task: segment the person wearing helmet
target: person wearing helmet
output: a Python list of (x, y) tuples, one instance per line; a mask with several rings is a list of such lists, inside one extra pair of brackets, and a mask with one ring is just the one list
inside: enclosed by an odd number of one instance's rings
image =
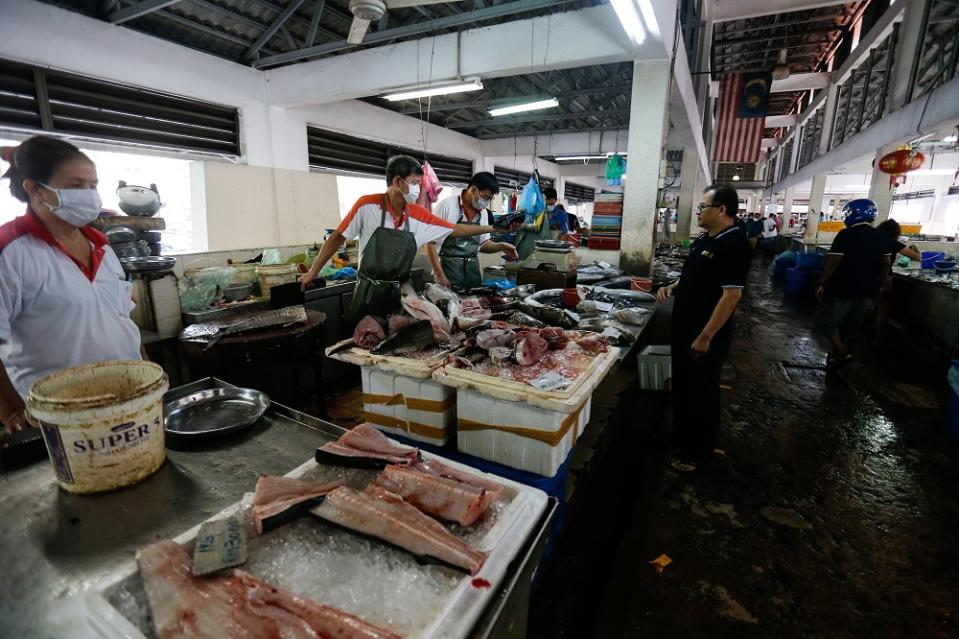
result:
[(816, 295), (820, 302), (815, 321), (817, 331), (828, 338), (833, 348), (827, 359), (827, 366), (833, 367), (848, 363), (852, 358), (849, 348), (850, 341), (857, 335), (884, 276), (890, 267), (890, 244), (882, 232), (871, 225), (877, 217), (877, 207), (873, 201), (865, 198), (850, 201), (842, 209), (845, 226), (834, 239), (821, 275)]

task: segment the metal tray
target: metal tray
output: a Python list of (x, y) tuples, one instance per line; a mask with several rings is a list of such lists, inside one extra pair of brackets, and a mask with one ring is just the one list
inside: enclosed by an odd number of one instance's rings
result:
[(141, 257), (120, 257), (120, 261), (125, 271), (134, 272), (159, 272), (172, 270), (176, 263), (176, 258), (171, 256), (145, 256)]
[(216, 437), (232, 433), (250, 426), (259, 420), (270, 406), (270, 399), (263, 393), (252, 389), (232, 388), (213, 388), (199, 391), (177, 399), (165, 398), (164, 409), (165, 431), (171, 435), (194, 438)]

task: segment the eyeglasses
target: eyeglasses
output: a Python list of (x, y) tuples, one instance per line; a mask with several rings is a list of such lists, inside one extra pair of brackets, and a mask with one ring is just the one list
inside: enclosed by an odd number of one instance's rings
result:
[(715, 208), (719, 206), (720, 205), (713, 205), (702, 203), (696, 206), (697, 214), (701, 214), (705, 209), (710, 208)]

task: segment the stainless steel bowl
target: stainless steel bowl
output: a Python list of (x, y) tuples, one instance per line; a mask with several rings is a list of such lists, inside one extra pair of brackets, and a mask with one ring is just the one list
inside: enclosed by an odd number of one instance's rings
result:
[(176, 263), (176, 258), (171, 256), (146, 256), (144, 257), (138, 257), (120, 258), (119, 260), (124, 270), (128, 272), (162, 272), (172, 270)]

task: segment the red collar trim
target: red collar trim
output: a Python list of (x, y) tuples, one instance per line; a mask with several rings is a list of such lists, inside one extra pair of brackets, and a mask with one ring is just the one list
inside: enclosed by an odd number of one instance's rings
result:
[(49, 231), (29, 206), (25, 215), (17, 219), (22, 229), (27, 233), (45, 242), (61, 252), (72, 260), (88, 279), (92, 282), (95, 278), (105, 253), (105, 246), (108, 241), (106, 236), (99, 231), (89, 226), (84, 226), (79, 229), (86, 239), (93, 245), (91, 257), (91, 268), (79, 261), (67, 252), (64, 247)]
[(460, 206), (463, 217), (470, 223), (475, 219), (479, 217), (481, 213), (480, 211), (474, 212), (473, 216), (470, 215), (471, 208), (466, 206), (463, 196), (465, 194), (465, 190), (461, 193), (460, 200)]
[(394, 229), (399, 229), (407, 216), (407, 206), (405, 203), (403, 209), (399, 215), (394, 212), (390, 198), (388, 193), (385, 193), (383, 197), (385, 204), (387, 213), (390, 215), (394, 225)]

